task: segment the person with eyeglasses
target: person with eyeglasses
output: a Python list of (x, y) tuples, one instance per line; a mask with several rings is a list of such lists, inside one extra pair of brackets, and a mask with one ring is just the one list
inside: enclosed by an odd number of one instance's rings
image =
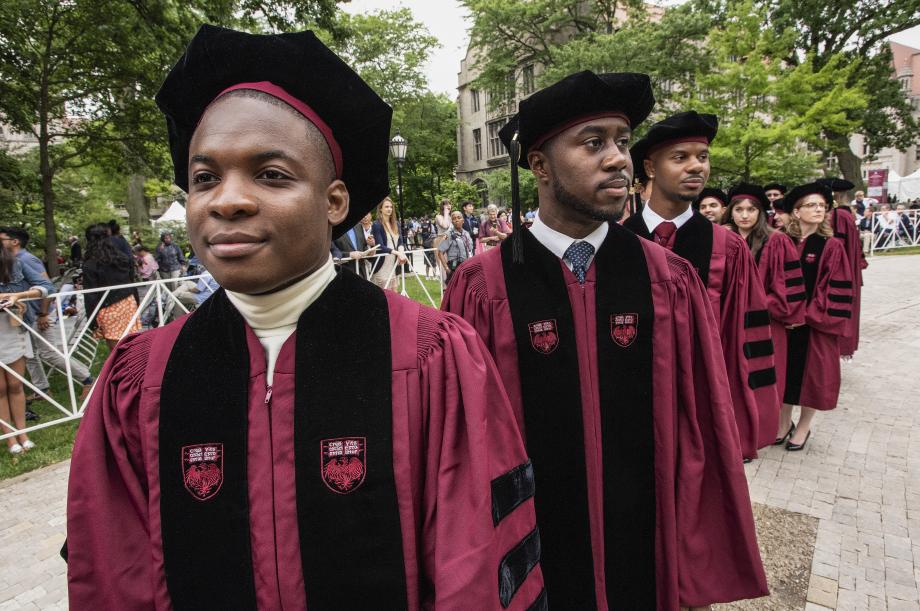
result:
[[(786, 383), (780, 418), (780, 430), (785, 430), (788, 440), (785, 445), (786, 451), (802, 451), (811, 435), (811, 427), (816, 411), (832, 411), (837, 405), (840, 386), (840, 339), (847, 331), (853, 310), (853, 278), (842, 240), (835, 237), (829, 221), (828, 212), (833, 196), (829, 187), (818, 183), (810, 183), (793, 188), (784, 200), (784, 206), (790, 215), (788, 234), (796, 243), (803, 274), (806, 297), (805, 324), (789, 330)], [(792, 410), (795, 405), (802, 407), (798, 423), (792, 423)]]

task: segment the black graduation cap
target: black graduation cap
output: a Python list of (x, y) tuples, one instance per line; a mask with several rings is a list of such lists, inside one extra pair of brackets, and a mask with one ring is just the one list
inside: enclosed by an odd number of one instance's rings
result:
[(720, 201), (723, 206), (727, 206), (729, 199), (725, 192), (720, 189), (709, 187), (705, 187), (693, 203), (693, 207), (698, 210), (702, 201), (707, 198), (714, 198)]
[(633, 128), (646, 119), (655, 103), (649, 75), (636, 73), (608, 73), (596, 74), (590, 71), (583, 71), (566, 77), (556, 83), (536, 92), (519, 103), (519, 112), (500, 131), (499, 135), (506, 148), (510, 149), (510, 143), (515, 134), (521, 146), (520, 167), (528, 169), (527, 152), (540, 148), (545, 142), (574, 125), (595, 117), (620, 115)]
[[(808, 195), (815, 194), (821, 195), (824, 199), (826, 204), (830, 206), (833, 200), (833, 194), (830, 187), (817, 181), (797, 186), (790, 190), (783, 199), (782, 210), (790, 214), (793, 211), (797, 202)], [(774, 207), (778, 203), (774, 202)]]
[(729, 203), (737, 199), (746, 198), (752, 200), (758, 207), (762, 213), (766, 214), (770, 207), (770, 203), (766, 195), (765, 188), (755, 184), (742, 182), (735, 185), (729, 190), (728, 197)]
[(845, 179), (834, 177), (824, 177), (816, 180), (816, 183), (826, 186), (833, 192), (849, 191), (855, 187), (854, 183)]
[(781, 183), (775, 182), (770, 182), (763, 186), (764, 191), (776, 190), (783, 194), (785, 194), (788, 190), (787, 186)]
[(696, 141), (711, 143), (718, 131), (718, 117), (713, 114), (701, 114), (694, 111), (688, 111), (673, 115), (651, 126), (644, 138), (636, 142), (630, 150), (632, 157), (636, 178), (644, 182), (648, 179), (644, 169), (644, 162), (657, 148), (679, 142)]
[[(540, 148), (545, 142), (574, 125), (596, 118), (619, 115), (633, 128), (646, 119), (655, 103), (649, 75), (637, 73), (609, 73), (595, 74), (589, 70), (570, 75), (520, 101), (518, 112), (499, 132), (500, 139), (509, 151), (512, 168), (512, 237), (520, 233), (520, 204), (518, 194), (517, 167), (528, 169), (527, 152)], [(517, 263), (523, 260), (522, 241), (514, 239), (514, 258)]]
[(187, 192), (189, 144), (195, 129), (208, 105), (229, 88), (243, 84), (242, 88), (262, 90), (286, 102), (315, 124), (329, 144), (339, 177), (346, 183), (350, 196), (349, 216), (332, 231), (334, 239), (355, 225), (389, 193), (388, 169), (389, 139), (392, 110), (361, 78), (310, 31), (269, 35), (255, 35), (205, 24), (201, 27), (167, 77), (156, 96), (156, 102), (166, 117), (176, 185)]

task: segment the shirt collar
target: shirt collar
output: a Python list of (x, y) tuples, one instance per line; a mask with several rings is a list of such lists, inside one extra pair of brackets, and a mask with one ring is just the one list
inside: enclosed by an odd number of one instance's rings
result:
[(587, 241), (595, 248), (595, 253), (599, 250), (605, 239), (609, 230), (608, 223), (603, 223), (590, 234), (581, 239), (568, 236), (551, 228), (543, 222), (537, 212), (533, 223), (530, 229), (531, 234), (544, 246), (561, 260), (565, 252), (574, 241)]
[[(656, 227), (669, 219), (665, 219), (658, 214), (647, 204), (643, 208), (642, 217), (650, 233), (653, 233)], [(687, 209), (682, 213), (669, 221), (674, 223), (677, 230), (693, 216), (693, 210), (688, 202)]]

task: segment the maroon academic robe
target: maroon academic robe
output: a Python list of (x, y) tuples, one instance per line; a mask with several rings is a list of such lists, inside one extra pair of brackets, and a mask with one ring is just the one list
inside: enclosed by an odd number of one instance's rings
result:
[(839, 338), (841, 356), (850, 357), (858, 350), (861, 302), (862, 271), (868, 267), (868, 263), (863, 252), (860, 233), (852, 213), (848, 207), (835, 207), (830, 213), (830, 223), (836, 237), (842, 241), (853, 282), (853, 294), (852, 313), (846, 333)]
[[(731, 392), (742, 455), (749, 459), (756, 458), (758, 449), (773, 443), (780, 405), (780, 399), (775, 382), (774, 353), (768, 346), (771, 337), (766, 298), (753, 256), (742, 238), (721, 225), (715, 225), (695, 211), (693, 216), (676, 231), (673, 252), (688, 260), (703, 280), (712, 310), (718, 318), (724, 366)], [(623, 225), (647, 240), (653, 239), (642, 216), (637, 214)]]
[[(763, 283), (767, 299), (767, 309), (770, 316), (777, 384), (777, 388), (782, 398), (785, 387), (788, 343), (787, 338), (787, 325), (801, 325), (805, 323), (806, 294), (798, 250), (792, 239), (782, 231), (773, 231), (756, 257), (760, 276)], [(767, 438), (773, 435), (765, 426), (760, 432), (761, 446), (764, 442), (773, 441)]]
[[(657, 607), (660, 611), (768, 595), (756, 540), (748, 491), (738, 446), (729, 389), (724, 376), (717, 329), (702, 284), (687, 262), (653, 243), (639, 239), (648, 264), (654, 314), (652, 343), (655, 519), (654, 526), (654, 554)], [(583, 286), (559, 259), (574, 321), (584, 440), (589, 522), (597, 608), (601, 610), (627, 608), (630, 600), (607, 600), (604, 558), (605, 529), (629, 530), (634, 523), (604, 524), (603, 455), (599, 390), (599, 376), (617, 376), (616, 371), (598, 371), (596, 292), (596, 263), (590, 266)], [(442, 308), (462, 316), (478, 331), (503, 374), (507, 391), (522, 431), (525, 421), (517, 343), (503, 270), (501, 249), (496, 248), (464, 263), (454, 275), (444, 295)], [(558, 439), (559, 460), (567, 460), (565, 439)], [(540, 522), (541, 532), (546, 533), (555, 525)], [(551, 608), (555, 605), (550, 584), (546, 584)], [(540, 494), (540, 472), (537, 466), (537, 498)]]
[[(393, 464), (406, 577), (409, 609), (499, 609), (499, 568), (504, 556), (535, 528), (533, 499), (526, 500), (493, 526), (492, 481), (528, 461), (513, 414), (491, 358), (474, 331), (462, 320), (387, 292), (392, 350)], [(68, 576), (70, 609), (126, 611), (173, 608), (166, 582), (161, 531), (159, 461), (157, 441), (160, 389), (167, 357), (187, 317), (164, 327), (126, 338), (107, 361), (79, 430), (72, 459), (68, 496)], [(294, 335), (284, 345), (275, 368), (270, 409), (266, 397), (266, 367), (263, 349), (249, 326), (245, 327), (250, 357), (247, 466), (252, 561), (258, 609), (306, 610), (307, 604), (298, 535), (294, 464)], [(542, 577), (539, 565), (525, 575), (508, 608), (524, 610), (542, 595)], [(202, 579), (220, 577), (207, 575), (208, 555), (222, 550), (201, 550)]]
[(807, 300), (804, 326), (791, 330), (789, 334), (787, 368), (787, 381), (783, 402), (792, 405), (801, 405), (820, 410), (833, 410), (837, 404), (840, 386), (840, 357), (839, 338), (847, 332), (852, 314), (853, 282), (843, 243), (838, 239), (813, 235), (805, 240), (799, 240), (797, 246), (804, 275)]

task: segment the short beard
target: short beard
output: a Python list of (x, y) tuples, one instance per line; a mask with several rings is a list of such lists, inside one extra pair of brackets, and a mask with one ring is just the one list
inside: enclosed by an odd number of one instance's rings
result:
[(601, 210), (580, 199), (570, 192), (566, 190), (557, 178), (553, 177), (552, 186), (554, 196), (557, 202), (578, 212), (594, 220), (605, 222), (617, 222), (623, 216), (625, 208), (625, 201), (616, 208), (612, 213)]

